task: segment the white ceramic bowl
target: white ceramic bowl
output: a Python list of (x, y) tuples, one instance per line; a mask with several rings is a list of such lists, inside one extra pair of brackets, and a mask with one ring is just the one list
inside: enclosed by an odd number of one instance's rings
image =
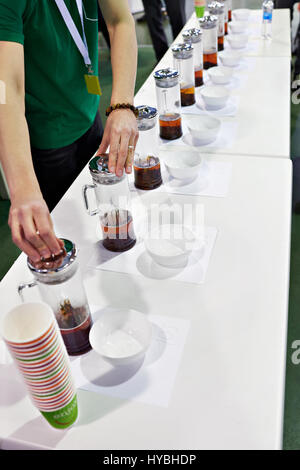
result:
[(230, 95), (230, 92), (225, 87), (221, 86), (217, 86), (213, 85), (214, 86), (206, 86), (201, 89), (200, 92), (203, 99), (207, 108), (210, 109), (219, 109), (223, 108), (226, 104)]
[(208, 74), (213, 83), (217, 85), (224, 85), (229, 83), (232, 77), (233, 73), (233, 72), (232, 68), (227, 67), (223, 66), (215, 66), (217, 67), (213, 67), (208, 70)]
[(229, 23), (229, 28), (231, 33), (236, 34), (240, 34), (244, 33), (247, 28), (247, 26), (245, 23), (245, 21), (233, 21)]
[(220, 58), (223, 65), (227, 67), (234, 67), (238, 66), (241, 60), (242, 56), (240, 52), (236, 51), (225, 50), (220, 52), (219, 53), (219, 58)]
[(115, 366), (120, 366), (127, 365), (142, 359), (150, 345), (152, 334), (152, 327), (146, 315), (137, 311), (129, 309), (116, 309), (102, 313), (99, 319), (92, 326), (89, 336), (90, 343), (93, 349), (104, 359)]
[(173, 178), (184, 181), (191, 181), (197, 177), (202, 164), (202, 159), (198, 153), (196, 152), (185, 150), (180, 151), (164, 151), (161, 155), (166, 168), (168, 172)]
[(249, 9), (245, 9), (241, 8), (242, 9), (236, 9), (232, 11), (232, 15), (234, 20), (240, 21), (244, 21), (244, 22), (249, 20), (250, 15), (250, 11)]
[(227, 36), (227, 39), (230, 45), (233, 49), (241, 49), (245, 47), (248, 43), (248, 35), (244, 34), (232, 34)]
[(198, 116), (191, 115), (187, 115), (183, 117), (187, 124), (189, 131), (192, 136), (193, 140), (197, 143), (201, 145), (206, 145), (215, 141), (219, 134), (221, 127), (221, 120), (211, 116), (207, 115), (196, 115)]
[(179, 224), (163, 224), (158, 227), (150, 231), (148, 236), (145, 240), (145, 246), (148, 253), (155, 262), (163, 267), (172, 268), (181, 268), (186, 266), (190, 254), (196, 246), (196, 241), (195, 236), (191, 230), (184, 226)]

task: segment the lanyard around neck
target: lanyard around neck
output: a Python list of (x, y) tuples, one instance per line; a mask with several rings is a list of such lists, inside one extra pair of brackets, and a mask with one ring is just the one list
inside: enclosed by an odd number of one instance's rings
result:
[(91, 69), (92, 62), (91, 62), (88, 49), (84, 26), (83, 9), (83, 0), (76, 0), (76, 2), (80, 17), (82, 26), (83, 34), (83, 40), (66, 5), (64, 0), (55, 0), (57, 6), (71, 35), (76, 45), (84, 60), (86, 66)]

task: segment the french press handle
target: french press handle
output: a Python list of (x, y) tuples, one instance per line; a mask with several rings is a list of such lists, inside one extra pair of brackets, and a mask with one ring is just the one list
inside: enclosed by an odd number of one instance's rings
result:
[(31, 288), (37, 286), (37, 282), (35, 281), (30, 281), (32, 282), (23, 283), (18, 286), (18, 293), (23, 303), (25, 301), (24, 299), (23, 290), (27, 288)]
[(96, 184), (91, 184), (93, 185), (84, 185), (82, 189), (82, 191), (85, 207), (88, 214), (88, 215), (93, 216), (98, 214), (99, 212), (99, 210), (97, 209), (91, 210), (89, 206), (88, 196), (87, 194), (89, 189), (94, 189), (96, 188)]

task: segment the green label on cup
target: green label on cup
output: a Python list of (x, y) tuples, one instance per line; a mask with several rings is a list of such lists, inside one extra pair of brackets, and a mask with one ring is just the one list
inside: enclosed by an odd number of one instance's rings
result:
[(41, 413), (49, 423), (51, 425), (55, 428), (62, 429), (68, 428), (70, 426), (75, 422), (78, 416), (77, 397), (76, 394), (70, 403), (64, 407), (58, 410), (51, 412), (46, 412), (40, 411)]
[(195, 5), (195, 9), (197, 18), (202, 18), (204, 16), (205, 10), (205, 6), (199, 6)]

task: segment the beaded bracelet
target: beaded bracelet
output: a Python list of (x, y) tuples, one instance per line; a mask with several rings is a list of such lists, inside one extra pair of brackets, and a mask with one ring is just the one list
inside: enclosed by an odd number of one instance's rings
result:
[(134, 114), (136, 118), (138, 117), (139, 113), (138, 109), (129, 103), (117, 103), (117, 104), (110, 106), (106, 109), (106, 116), (109, 116), (111, 112), (117, 109), (130, 109)]

